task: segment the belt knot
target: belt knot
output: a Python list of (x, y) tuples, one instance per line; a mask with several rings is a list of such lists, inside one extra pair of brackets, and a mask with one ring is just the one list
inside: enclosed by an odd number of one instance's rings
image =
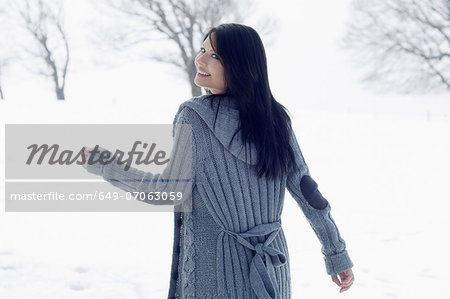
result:
[[(279, 250), (269, 246), (281, 229), (281, 224), (280, 220), (275, 222), (265, 223), (256, 226), (243, 233), (237, 233), (224, 229), (223, 231), (234, 238), (241, 245), (250, 249), (255, 252), (252, 259), (250, 267), (250, 282), (253, 290), (258, 298), (265, 298), (269, 299), (278, 297), (279, 291), (274, 268), (284, 265), (286, 262), (286, 256)], [(254, 245), (244, 238), (251, 237), (255, 237), (264, 236), (269, 235), (264, 242), (260, 242)]]
[(258, 243), (255, 245), (255, 249), (256, 253), (262, 256), (264, 255), (263, 248), (263, 243)]

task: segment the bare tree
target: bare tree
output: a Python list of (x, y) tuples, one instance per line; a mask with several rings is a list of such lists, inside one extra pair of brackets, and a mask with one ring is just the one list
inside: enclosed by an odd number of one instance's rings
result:
[(25, 0), (10, 1), (11, 13), (21, 27), (27, 32), (31, 38), (32, 44), (24, 44), (21, 48), (39, 63), (33, 63), (32, 67), (27, 68), (38, 74), (51, 79), (53, 82), (56, 94), (58, 100), (64, 100), (65, 96), (64, 92), (69, 62), (69, 45), (64, 27), (63, 5), (63, 1)]
[(9, 64), (11, 60), (8, 56), (7, 58), (0, 57), (0, 99), (2, 100), (4, 99), (3, 84), (3, 77), (4, 71)]
[(7, 67), (9, 66), (12, 60), (12, 53), (8, 47), (6, 46), (4, 41), (7, 39), (5, 30), (6, 30), (10, 29), (5, 26), (5, 16), (7, 15), (5, 10), (3, 6), (0, 9), (0, 16), (2, 19), (2, 29), (0, 34), (4, 38), (0, 40), (0, 99), (2, 100), (4, 99), (3, 84), (3, 76)]
[(363, 69), (364, 76), (362, 81), (381, 92), (396, 90), (404, 93), (436, 91), (450, 91), (450, 0), (428, 0), (424, 1), (408, 0), (354, 0), (352, 8), (352, 18), (341, 44), (343, 48), (352, 52), (352, 60)]
[(2, 100), (4, 99), (4, 95), (2, 85), (2, 69), (4, 68), (3, 61), (0, 61), (0, 99)]
[[(114, 29), (108, 28), (100, 33), (102, 37), (101, 41), (109, 47), (119, 51), (135, 46), (151, 45), (151, 50), (144, 48), (147, 53), (147, 58), (161, 62), (168, 63), (183, 71), (190, 83), (192, 95), (196, 96), (201, 94), (201, 89), (194, 84), (196, 69), (193, 61), (198, 52), (202, 36), (209, 28), (225, 21), (238, 23), (243, 21), (245, 15), (249, 15), (249, 11), (254, 8), (253, 2), (248, 0), (237, 1), (233, 0), (105, 0), (106, 6), (99, 8), (108, 15), (114, 17), (115, 24)], [(269, 34), (277, 24), (272, 18), (266, 16), (258, 31), (262, 34)], [(162, 46), (165, 42), (164, 52), (155, 50), (156, 45)], [(120, 22), (120, 28), (116, 25)], [(172, 48), (172, 52), (166, 50)]]

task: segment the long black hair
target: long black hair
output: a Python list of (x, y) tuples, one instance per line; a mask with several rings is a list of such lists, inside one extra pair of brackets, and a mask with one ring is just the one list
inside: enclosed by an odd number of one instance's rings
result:
[(204, 37), (203, 42), (208, 37), (224, 68), (224, 77), (226, 84), (226, 90), (224, 94), (214, 95), (207, 89), (207, 93), (212, 97), (229, 95), (237, 100), (240, 118), (240, 127), (243, 144), (252, 143), (256, 146), (258, 158), (256, 166), (259, 177), (265, 176), (270, 179), (280, 178), (288, 172), (295, 164), (295, 156), (290, 144), (290, 139), (292, 127), (290, 118), (285, 107), (276, 101), (271, 92), (268, 79), (267, 62), (263, 43), (257, 32), (249, 26), (233, 23), (229, 23), (210, 28)]

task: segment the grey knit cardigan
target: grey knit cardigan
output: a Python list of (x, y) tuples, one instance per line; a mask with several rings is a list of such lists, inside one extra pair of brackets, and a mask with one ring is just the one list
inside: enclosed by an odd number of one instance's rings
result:
[[(192, 212), (174, 212), (174, 234), (169, 293), (168, 298), (291, 298), (290, 263), (286, 240), (281, 224), (281, 216), (286, 188), (299, 205), (321, 243), (327, 274), (337, 274), (354, 266), (346, 250), (346, 245), (330, 213), (330, 204), (319, 192), (301, 152), (294, 131), (291, 136), (291, 145), (296, 155), (296, 166), (283, 179), (271, 180), (257, 177), (255, 169), (256, 153), (254, 146), (244, 149), (239, 132), (232, 138), (239, 125), (239, 113), (236, 100), (231, 97), (215, 97), (204, 95), (183, 102), (175, 115), (173, 137), (178, 138), (174, 127), (179, 124), (192, 124), (192, 169)], [(175, 148), (178, 140), (174, 140), (174, 146), (168, 167), (159, 175), (131, 168), (127, 171), (118, 163), (86, 165), (88, 171), (101, 176), (110, 183), (126, 191), (154, 192), (167, 189), (166, 176), (175, 170), (186, 169), (182, 149)]]

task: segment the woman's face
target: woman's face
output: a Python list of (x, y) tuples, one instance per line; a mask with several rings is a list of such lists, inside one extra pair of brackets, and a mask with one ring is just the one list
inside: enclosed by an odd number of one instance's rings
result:
[(197, 73), (194, 82), (197, 86), (203, 87), (210, 90), (214, 94), (221, 94), (226, 92), (226, 86), (224, 76), (224, 69), (222, 64), (218, 56), (214, 51), (211, 45), (211, 42), (208, 36), (203, 43), (200, 51), (197, 55), (194, 62), (197, 70)]

